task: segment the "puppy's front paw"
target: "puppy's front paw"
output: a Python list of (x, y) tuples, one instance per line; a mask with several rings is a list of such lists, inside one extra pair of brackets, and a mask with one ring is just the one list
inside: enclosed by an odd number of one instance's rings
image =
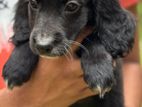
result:
[(112, 63), (111, 60), (106, 60), (108, 59), (102, 60), (98, 60), (97, 62), (97, 59), (94, 59), (96, 61), (92, 61), (94, 60), (92, 59), (89, 60), (85, 59), (87, 60), (82, 60), (82, 67), (84, 71), (84, 79), (91, 89), (96, 92), (96, 90), (99, 94), (101, 98), (105, 95), (106, 92), (110, 91), (112, 87), (115, 82), (114, 74), (113, 69)]
[(2, 74), (6, 84), (8, 88), (12, 90), (15, 86), (20, 86), (30, 78), (31, 74), (31, 72), (27, 72), (27, 68), (19, 64), (14, 64), (16, 65), (12, 64), (9, 64), (9, 62), (4, 66), (3, 73), (4, 74)]
[(29, 44), (27, 43), (24, 44), (20, 46), (16, 47), (15, 48), (12, 53), (10, 57), (5, 65), (3, 69), (3, 74), (2, 74), (4, 79), (6, 83), (8, 88), (11, 89), (12, 89), (16, 86), (20, 86), (21, 85), (25, 82), (29, 80), (32, 73), (33, 68), (35, 67), (38, 61), (38, 56), (33, 54), (29, 47)]
[(94, 65), (93, 69), (87, 69), (89, 70), (85, 72), (84, 75), (84, 79), (89, 86), (94, 92), (98, 92), (100, 96), (100, 98), (103, 98), (105, 94), (106, 93), (110, 91), (114, 83), (115, 82), (113, 73), (111, 74), (107, 74), (107, 71), (104, 70), (108, 70), (104, 68), (100, 69), (96, 68), (95, 67)]

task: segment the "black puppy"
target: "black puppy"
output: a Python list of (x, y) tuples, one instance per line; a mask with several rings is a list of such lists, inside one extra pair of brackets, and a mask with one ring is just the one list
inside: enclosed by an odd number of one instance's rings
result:
[(32, 73), (33, 68), (35, 67), (38, 61), (38, 55), (43, 56), (54, 57), (64, 55), (70, 48), (70, 44), (80, 44), (74, 41), (79, 32), (86, 26), (91, 26), (94, 28), (94, 32), (85, 39), (79, 47), (83, 47), (78, 50), (77, 54), (81, 59), (81, 63), (84, 73), (84, 78), (86, 82), (87, 82), (91, 89), (100, 91), (100, 97), (103, 97), (106, 92), (112, 88), (112, 91), (107, 95), (111, 98), (104, 97), (110, 100), (107, 101), (115, 100), (119, 101), (117, 105), (112, 101), (111, 103), (106, 102), (104, 105), (100, 103), (100, 107), (113, 107), (115, 104), (115, 107), (123, 107), (123, 99), (121, 79), (121, 73), (119, 68), (121, 68), (117, 62), (115, 67), (113, 67), (113, 60), (117, 61), (121, 57), (127, 54), (131, 49), (133, 44), (134, 38), (135, 22), (133, 18), (128, 11), (122, 9), (118, 1), (119, 0), (19, 0), (16, 11), (14, 27), (14, 35), (12, 41), (15, 45), (15, 49), (4, 67), (3, 76), (8, 85), (9, 88), (22, 85), (24, 82), (28, 81)]

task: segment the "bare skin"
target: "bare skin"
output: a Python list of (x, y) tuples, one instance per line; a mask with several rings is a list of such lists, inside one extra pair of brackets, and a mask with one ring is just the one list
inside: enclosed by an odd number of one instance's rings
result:
[(67, 61), (65, 58), (61, 58), (57, 60), (56, 59), (52, 60), (43, 59), (41, 58), (38, 65), (36, 70), (31, 79), (28, 83), (23, 86), (19, 88), (15, 88), (15, 89), (11, 91), (7, 89), (2, 90), (0, 93), (0, 101), (3, 103), (0, 103), (0, 107), (47, 107), (48, 104), (48, 107), (66, 107), (71, 104), (78, 100), (94, 94), (89, 89), (85, 82), (83, 81), (81, 69), (79, 60), (73, 60), (67, 63)]
[(126, 63), (123, 65), (123, 69), (124, 73), (123, 71), (124, 81), (124, 89), (125, 105), (127, 107), (141, 107), (142, 103), (142, 69), (138, 63), (133, 63), (133, 62), (131, 63)]
[[(80, 60), (73, 57), (69, 60), (65, 56), (58, 58), (54, 59), (50, 59), (40, 58), (37, 68), (35, 69), (31, 79), (29, 82), (18, 88), (14, 88), (12, 91), (7, 89), (6, 88), (0, 91), (0, 107), (50, 107), (66, 107), (79, 100), (89, 96), (95, 95), (95, 93), (90, 90), (85, 82), (84, 83), (83, 77), (83, 73), (80, 64)], [(84, 37), (90, 33), (92, 31), (86, 29), (85, 32), (80, 33), (81, 37)], [(72, 46), (72, 51), (76, 50), (76, 46)], [(78, 41), (80, 41), (84, 38), (78, 38), (77, 42)]]
[[(65, 56), (55, 59), (48, 59), (40, 58), (37, 68), (35, 69), (30, 81), (19, 88), (15, 88), (12, 91), (7, 89), (6, 88), (0, 91), (0, 107), (52, 107), (67, 107), (73, 103), (83, 98), (97, 94), (97, 91), (96, 93), (91, 91), (90, 90), (85, 82), (84, 83), (83, 77), (83, 73), (80, 64), (80, 60), (73, 57), (73, 59), (69, 61)], [(132, 63), (128, 63), (123, 65), (124, 74), (123, 72), (124, 78), (124, 85), (125, 105), (127, 107), (140, 107), (141, 102), (142, 98), (142, 91), (141, 93), (142, 87), (141, 83), (142, 79), (142, 74), (140, 66), (137, 64)], [(91, 30), (86, 31), (80, 34), (83, 38), (91, 32)], [(78, 41), (82, 41), (82, 38), (79, 38)], [(73, 51), (77, 48), (73, 46)]]

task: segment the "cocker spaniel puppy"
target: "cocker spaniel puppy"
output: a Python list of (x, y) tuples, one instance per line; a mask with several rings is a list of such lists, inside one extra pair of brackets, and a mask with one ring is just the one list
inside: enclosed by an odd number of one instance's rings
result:
[[(97, 102), (96, 107), (124, 107), (123, 102), (123, 96), (121, 71), (121, 67), (119, 64), (119, 59), (127, 54), (131, 49), (133, 45), (134, 39), (135, 21), (132, 15), (121, 7), (118, 0), (19, 0), (17, 5), (15, 17), (14, 30), (14, 36), (12, 37), (12, 41), (15, 45), (15, 49), (13, 50), (12, 54), (7, 62), (4, 67), (3, 76), (9, 88), (12, 89), (13, 87), (22, 85), (24, 82), (28, 81), (32, 73), (33, 69), (36, 65), (40, 56), (56, 57), (57, 56), (65, 55), (68, 50), (71, 44), (79, 44), (75, 40), (80, 31), (87, 26), (92, 26), (94, 29), (93, 33), (84, 39), (84, 41), (80, 45), (80, 49), (75, 53), (80, 57), (82, 66), (84, 73), (84, 79), (89, 86), (93, 90), (98, 90), (100, 94), (98, 98), (103, 98), (102, 100)], [(113, 66), (113, 61), (116, 61), (116, 66)], [(105, 93), (109, 91), (109, 93)]]

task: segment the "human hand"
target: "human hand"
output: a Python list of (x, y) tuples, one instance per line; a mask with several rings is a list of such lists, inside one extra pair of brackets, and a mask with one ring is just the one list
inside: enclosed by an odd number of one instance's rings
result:
[[(75, 59), (73, 55), (71, 60), (68, 59), (64, 56), (63, 56), (56, 59), (50, 59), (40, 58), (39, 62), (36, 69), (35, 69), (30, 81), (21, 87), (20, 88), (16, 88), (12, 91), (10, 91), (6, 89), (1, 93), (0, 98), (1, 103), (0, 106), (7, 107), (34, 107), (66, 107), (77, 101), (86, 97), (94, 95), (96, 93), (91, 92), (91, 91), (88, 87), (88, 85), (84, 82), (83, 77), (83, 73), (80, 65), (80, 61), (79, 59)], [(92, 31), (90, 30), (85, 32), (84, 32), (79, 36), (82, 37), (77, 40), (80, 41), (87, 35)], [(72, 50), (74, 50), (77, 48), (74, 46), (72, 46)]]

